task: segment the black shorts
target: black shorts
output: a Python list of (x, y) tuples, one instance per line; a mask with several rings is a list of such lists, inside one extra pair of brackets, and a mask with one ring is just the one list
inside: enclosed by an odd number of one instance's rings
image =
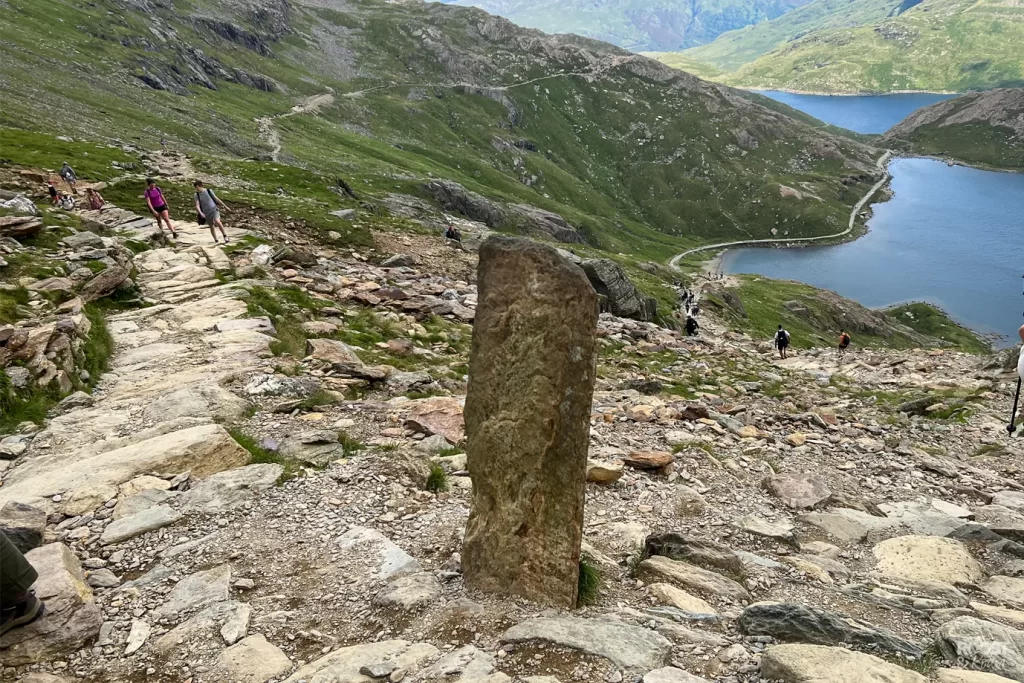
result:
[(167, 208), (166, 204), (155, 207), (153, 207), (153, 211), (158, 214), (162, 213), (167, 210)]

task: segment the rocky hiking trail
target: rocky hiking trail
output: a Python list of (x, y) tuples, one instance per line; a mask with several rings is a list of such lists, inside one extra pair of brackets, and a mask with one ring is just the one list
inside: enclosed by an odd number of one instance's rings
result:
[[(593, 402), (585, 411), (588, 457), (582, 545), (587, 565), (602, 581), (574, 610), (556, 610), (466, 589), (461, 555), (473, 487), (499, 473), (467, 470), (464, 409), (470, 328), (479, 306), (477, 285), (451, 266), (477, 257), (431, 236), (381, 235), (387, 255), (339, 253), (297, 233), (231, 230), (231, 248), (214, 247), (206, 228), (181, 222), (174, 246), (160, 241), (150, 220), (112, 206), (99, 213), (82, 212), (81, 242), (118, 255), (121, 242), (146, 242), (129, 264), (145, 307), (109, 312), (106, 324), (116, 344), (109, 369), (91, 393), (72, 393), (39, 428), (27, 425), (0, 441), (9, 465), (2, 473), (0, 527), (22, 544), (41, 576), (36, 589), (50, 609), (44, 619), (0, 637), (3, 678), (37, 683), (123, 681), (290, 683), (577, 681), (668, 683), (720, 682), (993, 683), (1024, 680), (1024, 448), (1004, 431), (1014, 385), (998, 359), (944, 350), (861, 350), (839, 363), (831, 350), (801, 351), (780, 363), (766, 344), (702, 318), (702, 338), (689, 338), (655, 324), (602, 312), (597, 322), (598, 371)], [(405, 244), (432, 255), (395, 252)]]

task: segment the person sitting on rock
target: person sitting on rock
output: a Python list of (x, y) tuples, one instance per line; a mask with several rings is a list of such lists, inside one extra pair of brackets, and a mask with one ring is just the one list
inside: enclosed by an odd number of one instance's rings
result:
[(86, 189), (86, 197), (90, 209), (95, 210), (101, 210), (105, 204), (105, 201), (98, 191), (91, 187)]
[(447, 226), (444, 235), (446, 239), (452, 240), (460, 242), (463, 240), (461, 234), (454, 224), (450, 220), (446, 220), (446, 224)]
[(841, 332), (839, 339), (838, 354), (840, 356), (844, 356), (851, 342), (851, 338), (844, 328)]
[(215, 227), (219, 227), (225, 244), (229, 243), (220, 214), (219, 209), (229, 210), (227, 206), (215, 195), (211, 189), (205, 188), (202, 181), (196, 180), (193, 184), (196, 191), (195, 196), (195, 204), (199, 224), (208, 224), (215, 244), (218, 244)]
[(75, 209), (76, 203), (74, 197), (67, 193), (61, 193), (59, 201), (59, 207), (64, 210), (70, 211)]
[(73, 193), (76, 193), (77, 177), (75, 173), (67, 162), (64, 161), (60, 173), (61, 178), (67, 182)]
[(13, 628), (29, 624), (44, 613), (44, 605), (30, 588), (38, 578), (37, 573), (18, 548), (0, 530), (0, 636)]
[(172, 238), (176, 238), (177, 234), (170, 220), (169, 215), (168, 206), (161, 189), (156, 185), (156, 181), (152, 178), (146, 178), (147, 189), (143, 192), (148, 207), (156, 219), (158, 229), (163, 233), (162, 220), (170, 231)]

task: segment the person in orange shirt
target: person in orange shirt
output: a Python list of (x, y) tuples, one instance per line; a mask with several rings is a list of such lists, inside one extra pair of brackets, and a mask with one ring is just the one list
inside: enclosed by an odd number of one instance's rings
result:
[(839, 338), (838, 353), (840, 356), (844, 356), (851, 342), (851, 338), (849, 334), (844, 330), (842, 330)]

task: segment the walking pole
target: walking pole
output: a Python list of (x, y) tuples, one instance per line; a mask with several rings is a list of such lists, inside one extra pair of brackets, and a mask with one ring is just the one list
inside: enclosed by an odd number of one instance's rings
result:
[(1009, 435), (1012, 436), (1016, 429), (1015, 421), (1018, 404), (1018, 402), (1020, 395), (1022, 383), (1022, 380), (1019, 376), (1012, 410), (1011, 414), (1011, 418), (1007, 428)]

